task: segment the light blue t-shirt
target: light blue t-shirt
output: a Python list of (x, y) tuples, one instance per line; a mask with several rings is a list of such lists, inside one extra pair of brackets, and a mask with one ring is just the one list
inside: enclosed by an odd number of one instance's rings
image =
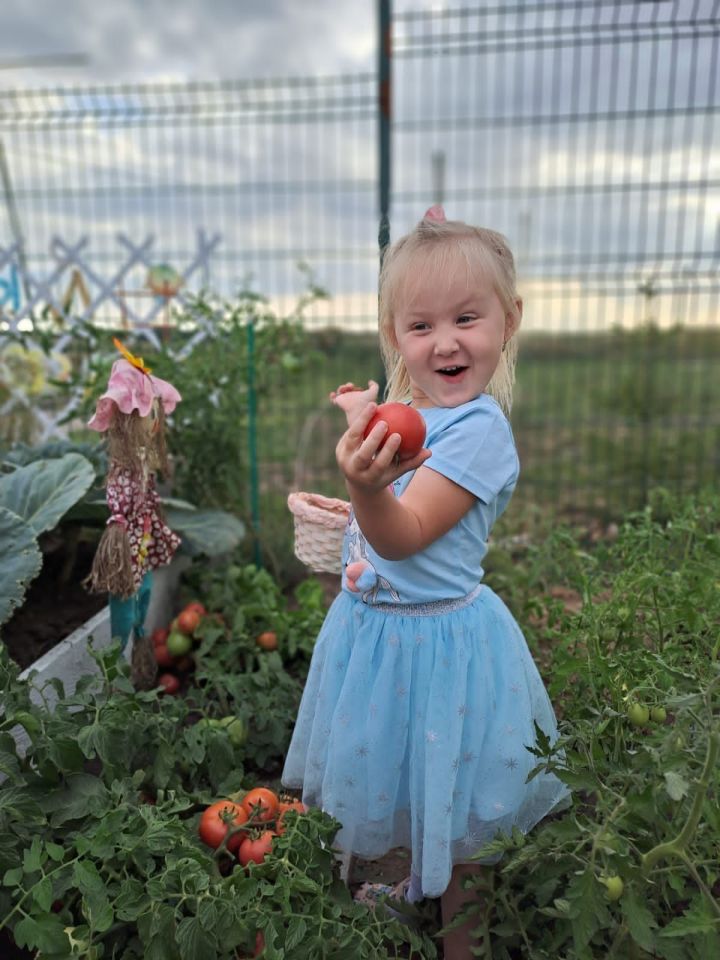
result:
[[(352, 514), (346, 531), (343, 549), (343, 589), (348, 590), (346, 570), (349, 563), (354, 576), (361, 567), (363, 572), (355, 580), (361, 599), (367, 603), (414, 603), (462, 597), (471, 592), (483, 578), (482, 561), (487, 551), (487, 540), (494, 522), (505, 510), (516, 484), (519, 472), (519, 462), (510, 424), (496, 401), (486, 394), (455, 408), (427, 408), (418, 410), (426, 421), (427, 431), (425, 446), (432, 451), (432, 456), (423, 466), (436, 471), (474, 494), (478, 500), (453, 528), (422, 551), (400, 561), (386, 560), (377, 554), (363, 536)], [(414, 475), (414, 471), (403, 476), (393, 484), (395, 495), (400, 497)]]

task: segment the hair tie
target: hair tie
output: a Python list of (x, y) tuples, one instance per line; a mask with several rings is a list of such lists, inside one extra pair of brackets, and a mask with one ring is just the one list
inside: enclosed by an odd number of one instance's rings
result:
[(423, 219), (433, 221), (431, 222), (444, 223), (447, 219), (442, 204), (433, 204), (425, 213)]

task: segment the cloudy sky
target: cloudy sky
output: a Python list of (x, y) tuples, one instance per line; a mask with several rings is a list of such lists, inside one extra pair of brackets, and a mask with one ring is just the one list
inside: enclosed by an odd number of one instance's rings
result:
[[(202, 80), (367, 70), (374, 67), (375, 33), (375, 0), (150, 0), (114, 0), (108, 4), (90, 0), (3, 0), (0, 39), (0, 87), (23, 86), (32, 83), (134, 82), (159, 79)], [(89, 61), (84, 65), (61, 68), (7, 69), (19, 57), (68, 55), (85, 54)]]
[[(3, 0), (0, 43), (0, 130), (24, 238), (34, 262), (52, 268), (51, 237), (59, 234), (71, 243), (87, 233), (95, 263), (114, 259), (119, 231), (138, 243), (151, 233), (156, 239), (154, 254), (183, 268), (192, 258), (197, 228), (223, 236), (216, 268), (235, 290), (249, 265), (261, 291), (288, 296), (305, 280), (296, 272), (300, 252), (335, 298), (331, 310), (373, 319), (377, 263), (376, 33), (376, 0), (172, 0)], [(392, 236), (407, 229), (437, 197), (434, 157), (444, 160), (444, 198), (450, 215), (495, 227), (507, 233), (527, 280), (543, 286), (580, 325), (587, 323), (587, 284), (601, 283), (600, 298), (617, 287), (641, 319), (647, 306), (636, 288), (658, 276), (682, 307), (688, 277), (713, 274), (720, 237), (720, 147), (717, 0), (657, 2), (509, 3), (507, 13), (483, 1), (396, 0)], [(121, 89), (121, 84), (357, 76), (322, 87), (295, 81), (274, 88), (246, 85), (173, 93)], [(84, 54), (87, 63), (63, 67), (11, 68), (18, 57), (57, 57)], [(107, 92), (3, 96), (3, 90), (116, 85)], [(0, 205), (0, 248), (15, 236), (7, 203)], [(715, 304), (717, 284), (713, 278), (708, 310)], [(538, 322), (546, 322), (549, 310), (537, 309)], [(597, 307), (598, 324), (605, 324), (607, 312)], [(424, 9), (434, 16), (401, 16)]]

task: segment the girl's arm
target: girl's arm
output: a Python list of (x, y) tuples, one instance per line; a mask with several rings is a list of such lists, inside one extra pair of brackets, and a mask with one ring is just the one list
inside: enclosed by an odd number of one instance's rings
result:
[[(392, 434), (381, 449), (377, 449), (388, 427), (379, 422), (364, 441), (363, 432), (376, 410), (376, 404), (370, 403), (357, 417), (338, 443), (336, 450), (338, 462), (344, 474), (354, 512), (364, 536), (379, 555), (390, 560), (402, 560), (424, 549), (454, 526), (476, 501), (473, 494), (434, 471), (418, 469), (432, 454), (425, 448), (414, 458), (396, 462), (396, 455), (400, 442), (399, 434)], [(418, 470), (401, 498), (396, 498), (389, 486), (395, 479), (412, 470)]]

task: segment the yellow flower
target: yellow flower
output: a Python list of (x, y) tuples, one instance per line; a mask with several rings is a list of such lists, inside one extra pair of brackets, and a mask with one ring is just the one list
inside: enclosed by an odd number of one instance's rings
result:
[(148, 376), (151, 372), (151, 368), (146, 367), (143, 361), (143, 359), (135, 356), (126, 348), (118, 338), (113, 338), (113, 342), (115, 346), (125, 359), (133, 366)]

